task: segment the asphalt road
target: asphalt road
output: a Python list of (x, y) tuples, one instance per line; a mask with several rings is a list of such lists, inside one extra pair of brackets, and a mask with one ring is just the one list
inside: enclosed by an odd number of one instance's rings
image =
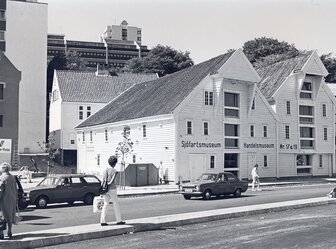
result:
[(286, 248), (291, 249), (329, 249), (336, 248), (336, 238), (335, 234), (336, 220), (336, 204), (330, 205), (285, 211), (224, 220), (180, 227), (172, 227), (155, 231), (131, 234), (94, 240), (79, 242), (48, 247), (45, 249), (70, 249), (74, 248), (89, 249), (93, 248), (100, 249), (110, 248), (127, 249), (131, 248), (138, 249), (176, 249), (182, 248), (187, 249), (199, 249), (208, 248), (217, 249), (221, 248), (240, 249), (282, 249)]
[[(124, 198), (120, 199), (120, 204), (122, 216), (124, 220), (149, 217), (191, 212), (217, 209), (240, 206), (300, 199), (319, 197), (325, 196), (334, 185), (324, 184), (323, 185), (303, 186), (297, 186), (265, 189), (261, 192), (253, 192), (249, 191), (239, 198), (227, 197), (205, 201), (201, 199), (184, 200), (182, 196), (177, 194), (131, 198)], [(92, 206), (85, 206), (81, 204), (75, 204), (74, 206), (60, 205), (51, 206), (45, 209), (39, 209), (29, 208), (25, 211), (20, 213), (24, 220), (19, 225), (14, 227), (14, 233), (25, 232), (33, 230), (35, 231), (62, 227), (67, 226), (73, 226), (97, 223), (101, 214), (92, 212)], [(109, 222), (114, 222), (114, 218), (113, 205), (110, 206)]]

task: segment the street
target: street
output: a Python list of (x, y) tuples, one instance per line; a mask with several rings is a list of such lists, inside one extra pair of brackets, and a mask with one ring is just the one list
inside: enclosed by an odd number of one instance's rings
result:
[[(324, 196), (329, 192), (333, 185), (329, 184), (318, 184), (320, 185), (280, 187), (265, 188), (262, 192), (254, 192), (248, 191), (240, 198), (229, 197), (205, 201), (201, 199), (184, 200), (182, 196), (178, 194), (155, 196), (140, 197), (134, 198), (121, 198), (120, 201), (121, 212), (124, 220), (182, 213), (211, 210), (224, 208), (276, 202), (300, 199), (319, 197)], [(98, 223), (100, 214), (92, 212), (92, 206), (85, 206), (81, 204), (75, 204), (72, 206), (65, 205), (54, 205), (44, 209), (37, 209), (30, 207), (21, 213), (23, 220), (20, 225), (14, 227), (14, 233), (23, 233), (29, 231), (35, 231), (62, 227), (67, 226), (74, 226)], [(110, 222), (115, 221), (112, 204), (108, 218)]]
[(63, 249), (78, 248), (85, 249), (116, 248), (120, 249), (127, 248), (148, 249), (163, 248), (190, 248), (194, 249), (209, 248), (215, 249), (220, 248), (240, 249), (253, 248), (278, 249), (290, 248), (291, 249), (300, 248), (313, 249), (329, 249), (336, 248), (336, 239), (335, 235), (336, 219), (336, 204), (316, 207), (293, 210), (231, 219), (178, 227), (169, 227), (161, 230), (141, 233), (129, 234), (123, 236), (113, 237), (67, 244), (47, 247), (49, 249)]

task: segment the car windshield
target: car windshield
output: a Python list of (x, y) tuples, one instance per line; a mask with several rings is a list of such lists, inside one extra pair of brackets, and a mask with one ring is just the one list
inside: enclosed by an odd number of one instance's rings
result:
[(43, 179), (37, 186), (47, 186), (56, 185), (58, 181), (58, 178), (54, 177), (47, 177)]
[(216, 178), (216, 174), (204, 174), (197, 180), (202, 181), (215, 181)]

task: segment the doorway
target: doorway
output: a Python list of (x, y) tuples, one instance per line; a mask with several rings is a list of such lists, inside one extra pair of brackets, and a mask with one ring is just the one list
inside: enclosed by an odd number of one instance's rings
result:
[(194, 181), (200, 177), (206, 170), (206, 155), (204, 154), (190, 154), (189, 157), (189, 175), (190, 181)]

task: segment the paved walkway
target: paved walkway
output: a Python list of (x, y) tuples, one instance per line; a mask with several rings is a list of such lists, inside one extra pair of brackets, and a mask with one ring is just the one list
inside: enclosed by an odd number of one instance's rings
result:
[(14, 248), (18, 249), (23, 248), (33, 248), (85, 240), (120, 235), (130, 233), (160, 229), (164, 227), (185, 225), (205, 222), (222, 219), (231, 218), (264, 213), (274, 211), (281, 211), (291, 209), (330, 204), (335, 204), (336, 200), (325, 197), (317, 198), (280, 202), (264, 204), (246, 206), (205, 211), (171, 215), (146, 218), (132, 220), (128, 220), (126, 225), (119, 226), (113, 225), (102, 227), (98, 224), (86, 225), (53, 229), (41, 231), (32, 231), (27, 233), (17, 234), (9, 241), (0, 241), (0, 248), (10, 249)]

